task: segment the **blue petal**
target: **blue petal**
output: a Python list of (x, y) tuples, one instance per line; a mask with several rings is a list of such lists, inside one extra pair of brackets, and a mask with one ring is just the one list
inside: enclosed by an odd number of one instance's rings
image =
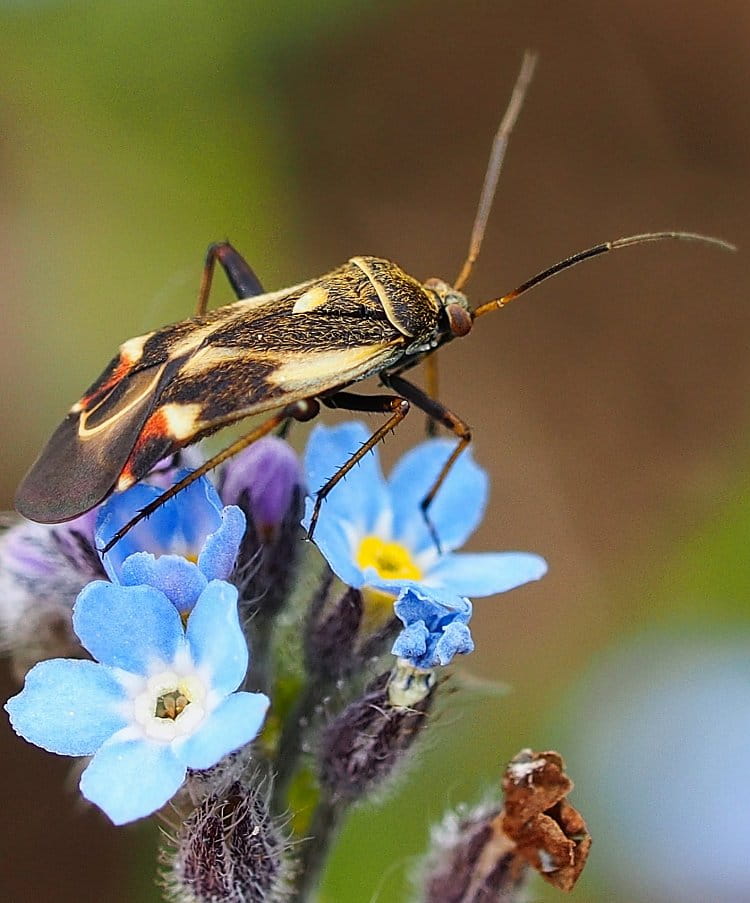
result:
[(472, 606), (469, 600), (453, 594), (449, 594), (439, 589), (431, 589), (418, 585), (404, 587), (394, 605), (394, 612), (405, 625), (421, 620), (433, 630), (437, 626), (455, 619), (461, 620), (466, 623), (470, 620), (472, 613)]
[[(102, 558), (110, 579), (117, 581), (124, 559), (138, 551), (152, 552), (156, 555), (173, 553), (197, 558), (207, 537), (221, 527), (221, 503), (215, 489), (207, 479), (200, 478), (157, 509), (149, 518), (140, 521)], [(103, 548), (119, 529), (148, 504), (162, 495), (162, 488), (141, 483), (113, 496), (103, 505), (99, 515), (96, 532), (97, 548)], [(175, 483), (190, 472), (182, 469), (174, 474)]]
[(452, 621), (444, 630), (433, 649), (433, 657), (434, 663), (444, 666), (450, 663), (455, 655), (471, 653), (474, 649), (474, 645), (471, 633), (467, 624), (456, 621)]
[(177, 791), (185, 778), (186, 768), (175, 756), (170, 746), (141, 740), (110, 742), (101, 747), (81, 776), (80, 787), (83, 796), (101, 808), (115, 824), (123, 824), (151, 814), (163, 806)]
[(215, 709), (198, 731), (184, 740), (174, 744), (175, 755), (188, 767), (194, 769), (208, 769), (226, 755), (252, 741), (258, 734), (263, 724), (270, 701), (266, 696), (260, 693), (239, 692), (228, 697)]
[[(174, 537), (179, 546), (174, 550), (180, 553), (180, 546), (193, 554), (198, 554), (208, 535), (220, 529), (222, 525), (221, 513), (223, 506), (214, 485), (203, 476), (178, 493), (167, 505), (173, 503), (180, 513), (179, 528)], [(180, 471), (176, 474), (175, 483), (187, 475), (190, 471)], [(173, 551), (169, 547), (166, 551)]]
[(85, 648), (100, 662), (135, 673), (146, 673), (153, 662), (172, 662), (178, 650), (184, 646), (185, 640), (181, 618), (176, 608), (163, 593), (153, 587), (141, 586), (125, 587), (103, 581), (95, 581), (85, 587), (79, 595), (73, 610), (73, 627)]
[(194, 664), (210, 672), (212, 688), (222, 696), (229, 694), (242, 682), (247, 670), (249, 657), (247, 643), (240, 626), (237, 607), (237, 588), (223, 581), (211, 581), (201, 595), (188, 619), (186, 633)]
[(535, 554), (516, 552), (499, 553), (457, 554), (447, 555), (438, 561), (436, 565), (429, 570), (424, 581), (425, 585), (441, 588), (445, 591), (464, 596), (480, 597), (507, 591), (531, 581), (540, 579), (548, 570), (544, 559)]
[(137, 552), (125, 559), (122, 565), (120, 582), (125, 586), (147, 585), (160, 590), (177, 608), (181, 613), (190, 611), (207, 584), (206, 578), (197, 565), (178, 555), (163, 555), (158, 558), (147, 552)]
[[(173, 531), (177, 515), (174, 506), (165, 505), (158, 511), (162, 513), (157, 521), (155, 516), (141, 521), (119, 540), (111, 550), (101, 557), (108, 577), (118, 583), (121, 566), (127, 557), (139, 551), (149, 551), (160, 554), (163, 550), (162, 543), (159, 537), (159, 530), (168, 527), (169, 532)], [(103, 549), (114, 536), (118, 530), (149, 503), (157, 498), (164, 491), (140, 482), (124, 492), (115, 492), (102, 506), (99, 512), (95, 534), (96, 549)]]
[[(361, 587), (364, 583), (364, 576), (361, 570), (354, 561), (354, 552), (352, 540), (353, 527), (348, 523), (329, 511), (325, 517), (321, 515), (317, 523), (313, 540), (335, 574), (346, 584), (353, 587)], [(308, 497), (306, 501), (306, 515), (303, 522), (306, 526), (311, 518), (314, 501)]]
[(56, 659), (40, 662), (27, 673), (24, 688), (21, 693), (9, 699), (5, 706), (15, 731), (27, 740), (51, 752), (70, 756), (91, 755), (113, 734), (128, 723), (117, 710), (118, 704), (124, 700), (123, 688), (108, 668), (91, 661)]
[(399, 634), (394, 642), (391, 651), (394, 655), (413, 661), (421, 657), (426, 652), (429, 632), (423, 621), (417, 621), (404, 628)]
[[(390, 506), (387, 488), (380, 468), (377, 452), (373, 451), (367, 454), (332, 491), (322, 505), (319, 524), (334, 514), (349, 521), (361, 535), (371, 532), (383, 515), (390, 517)], [(317, 426), (312, 430), (305, 452), (304, 463), (308, 490), (311, 496), (361, 447), (372, 433), (360, 422), (346, 422), (335, 427)], [(310, 517), (306, 517), (304, 524), (308, 524)]]
[(207, 537), (198, 559), (198, 566), (208, 580), (220, 579), (226, 581), (234, 569), (237, 556), (246, 528), (246, 522), (245, 515), (239, 507), (229, 506), (224, 508), (221, 514), (221, 527)]
[[(455, 447), (455, 442), (447, 439), (434, 439), (423, 443), (408, 452), (398, 461), (388, 481), (394, 514), (393, 537), (417, 554), (433, 547), (434, 543), (421, 510), (420, 505)], [(429, 517), (436, 530), (443, 551), (450, 551), (461, 546), (474, 531), (481, 521), (488, 497), (488, 476), (474, 461), (470, 449), (461, 454), (442, 485), (429, 509)]]

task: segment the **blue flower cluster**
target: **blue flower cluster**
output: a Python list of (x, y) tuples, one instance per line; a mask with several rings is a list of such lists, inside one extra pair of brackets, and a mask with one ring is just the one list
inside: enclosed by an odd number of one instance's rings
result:
[[(222, 495), (203, 477), (140, 522), (97, 562), (94, 558), (72, 611), (72, 627), (90, 659), (53, 658), (36, 664), (27, 675), (24, 689), (6, 704), (14, 730), (29, 741), (60, 755), (93, 757), (81, 776), (80, 791), (119, 825), (146, 815), (162, 807), (181, 787), (188, 770), (209, 769), (228, 754), (252, 742), (261, 729), (270, 703), (266, 695), (243, 690), (250, 658), (247, 635), (240, 622), (234, 567), (245, 537), (246, 511), (251, 511), (257, 534), (268, 539), (287, 511), (295, 488), (303, 480), (294, 452), (278, 438), (268, 438), (251, 447), (224, 469), (220, 483)], [(543, 576), (547, 564), (536, 555), (517, 552), (470, 554), (456, 552), (479, 524), (487, 501), (488, 479), (467, 452), (457, 461), (429, 512), (439, 539), (439, 549), (418, 505), (450, 453), (451, 442), (430, 439), (406, 454), (386, 481), (374, 453), (366, 458), (329, 497), (321, 511), (314, 540), (335, 574), (348, 586), (387, 595), (403, 625), (391, 652), (416, 670), (431, 671), (472, 650), (470, 596), (485, 596), (509, 590)], [(333, 428), (317, 427), (310, 436), (304, 460), (304, 480), (312, 493), (368, 436), (362, 424), (348, 423)], [(111, 497), (99, 510), (94, 527), (89, 516), (85, 530), (93, 534), (93, 548), (103, 549), (119, 528), (163, 491), (163, 485), (142, 483)], [(29, 555), (26, 539), (0, 546), (0, 557)], [(76, 532), (64, 541), (77, 550), (87, 545)], [(175, 483), (185, 472), (172, 470), (168, 478)], [(36, 557), (47, 548), (34, 538)], [(109, 578), (91, 580), (98, 567)]]
[[(182, 785), (188, 768), (204, 770), (257, 736), (270, 701), (261, 693), (235, 692), (245, 678), (250, 655), (237, 615), (237, 589), (228, 582), (245, 528), (245, 518), (239, 507), (223, 507), (212, 485), (203, 478), (158, 510), (151, 519), (140, 524), (101, 559), (111, 582), (96, 579), (81, 591), (73, 609), (73, 629), (93, 660), (50, 659), (39, 663), (28, 673), (24, 690), (6, 704), (14, 729), (29, 741), (59, 755), (94, 756), (80, 778), (80, 791), (118, 825), (147, 815), (164, 805)], [(97, 546), (103, 546), (116, 530), (161, 491), (157, 486), (141, 485), (114, 497), (100, 510), (95, 531)]]
[[(316, 528), (315, 542), (338, 577), (350, 586), (375, 588), (397, 596), (395, 611), (405, 626), (392, 651), (418, 668), (429, 669), (448, 664), (456, 654), (470, 652), (474, 648), (468, 626), (472, 609), (466, 596), (486, 596), (508, 591), (545, 575), (547, 562), (537, 555), (517, 552), (467, 554), (453, 551), (465, 543), (482, 519), (488, 496), (488, 477), (466, 450), (449, 473), (428, 512), (440, 542), (439, 549), (419, 506), (454, 447), (452, 440), (434, 439), (422, 443), (402, 457), (386, 482), (375, 451), (363, 459), (324, 503)], [(363, 424), (352, 422), (333, 427), (318, 426), (312, 430), (305, 454), (306, 483), (311, 490), (321, 487), (335, 465), (343, 462), (370, 436)], [(307, 520), (312, 514), (312, 498), (308, 499)]]

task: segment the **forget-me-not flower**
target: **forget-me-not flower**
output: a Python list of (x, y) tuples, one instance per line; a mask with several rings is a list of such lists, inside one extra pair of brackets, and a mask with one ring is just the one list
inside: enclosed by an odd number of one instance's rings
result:
[(428, 670), (449, 664), (457, 654), (465, 654), (473, 651), (474, 645), (468, 624), (472, 614), (472, 607), (469, 600), (461, 597), (441, 598), (433, 591), (428, 594), (417, 588), (405, 588), (399, 596), (394, 606), (394, 611), (404, 625), (392, 648), (392, 653), (409, 662), (413, 667)]
[[(366, 455), (333, 490), (323, 503), (314, 535), (315, 542), (338, 577), (352, 587), (371, 587), (396, 595), (405, 587), (438, 590), (450, 596), (485, 596), (509, 590), (545, 575), (547, 563), (538, 555), (519, 552), (457, 554), (453, 551), (464, 543), (481, 521), (488, 495), (488, 477), (466, 450), (455, 462), (428, 511), (440, 542), (439, 551), (419, 506), (455, 446), (450, 439), (430, 439), (413, 448), (400, 459), (386, 482), (382, 474), (376, 452)], [(311, 433), (305, 455), (306, 482), (312, 495), (369, 436), (367, 429), (356, 421), (332, 427), (318, 426)], [(306, 523), (311, 515), (313, 500), (309, 498)]]
[[(140, 521), (102, 557), (107, 574), (113, 582), (127, 586), (146, 584), (159, 588), (183, 612), (189, 611), (210, 580), (226, 580), (233, 570), (246, 525), (245, 516), (237, 505), (223, 506), (216, 489), (204, 476), (195, 481), (161, 506), (149, 517)], [(95, 535), (97, 548), (102, 549), (122, 526), (164, 491), (161, 487), (140, 483), (110, 497), (100, 510)], [(190, 471), (179, 471), (174, 476), (175, 483)]]
[(5, 704), (15, 731), (30, 742), (61, 755), (94, 756), (79, 780), (82, 794), (102, 809), (117, 825), (154, 813), (171, 798), (183, 783), (188, 769), (206, 769), (256, 737), (263, 723), (270, 700), (261, 693), (234, 692), (245, 677), (249, 658), (246, 642), (238, 622), (236, 589), (225, 581), (213, 580), (203, 589), (184, 626), (180, 613), (167, 596), (153, 586), (123, 586), (103, 581), (92, 582), (80, 594), (73, 611), (73, 624), (80, 641), (96, 660), (51, 659), (37, 664), (27, 675), (24, 690)]

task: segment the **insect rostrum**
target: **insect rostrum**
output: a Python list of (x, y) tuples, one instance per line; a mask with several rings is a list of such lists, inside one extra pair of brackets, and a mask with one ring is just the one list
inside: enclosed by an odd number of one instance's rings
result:
[[(454, 286), (435, 278), (422, 283), (387, 259), (358, 255), (324, 276), (281, 291), (265, 293), (249, 265), (228, 242), (209, 247), (196, 316), (125, 342), (107, 368), (70, 410), (23, 481), (16, 495), (16, 509), (31, 520), (54, 523), (71, 519), (94, 507), (113, 491), (122, 490), (146, 476), (159, 460), (227, 425), (252, 415), (277, 410), (266, 421), (207, 462), (145, 509), (112, 540), (113, 544), (136, 522), (197, 477), (288, 420), (313, 418), (321, 406), (387, 413), (391, 416), (349, 460), (343, 463), (318, 494), (309, 531), (312, 535), (320, 503), (343, 475), (415, 405), (458, 436), (458, 444), (422, 505), (425, 512), (455, 459), (471, 440), (469, 426), (435, 399), (405, 379), (402, 374), (451, 339), (468, 334), (476, 317), (497, 309), (545, 279), (585, 259), (635, 243), (670, 238), (705, 241), (727, 247), (726, 243), (690, 233), (665, 232), (634, 236), (598, 245), (554, 265), (502, 297), (473, 308), (461, 291), (478, 256), (507, 141), (534, 66), (533, 56), (526, 57), (508, 110), (496, 135), (466, 261)], [(223, 267), (239, 301), (210, 311), (205, 311), (215, 262)], [(374, 374), (397, 395), (362, 396), (346, 391), (349, 386)]]

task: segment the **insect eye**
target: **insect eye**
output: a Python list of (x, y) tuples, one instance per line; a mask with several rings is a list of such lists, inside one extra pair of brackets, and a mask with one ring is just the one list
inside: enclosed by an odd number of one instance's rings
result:
[(470, 331), (472, 327), (472, 318), (470, 312), (460, 305), (455, 303), (451, 303), (446, 306), (446, 311), (450, 330), (453, 335), (457, 337), (461, 337), (467, 335)]

